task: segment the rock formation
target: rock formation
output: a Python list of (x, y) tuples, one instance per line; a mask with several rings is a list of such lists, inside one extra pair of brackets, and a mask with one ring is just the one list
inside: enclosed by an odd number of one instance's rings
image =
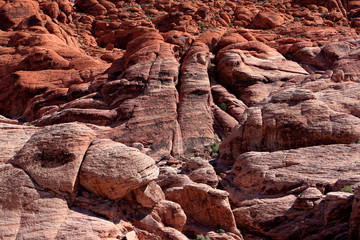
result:
[(0, 215), (0, 239), (213, 239), (246, 240), (257, 239), (358, 239), (360, 222), (359, 190), (360, 94), (360, 5), (358, 1), (322, 0), (234, 0), (178, 1), (126, 0), (0, 0)]

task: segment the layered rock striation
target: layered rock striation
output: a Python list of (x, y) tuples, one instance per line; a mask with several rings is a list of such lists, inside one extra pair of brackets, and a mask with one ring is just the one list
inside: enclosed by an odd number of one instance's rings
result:
[(359, 191), (360, 87), (359, 58), (360, 4), (356, 1), (275, 0), (263, 1), (210, 0), (206, 1), (94, 0), (13, 0), (0, 2), (0, 210), (0, 239), (225, 239), (357, 239), (359, 235)]

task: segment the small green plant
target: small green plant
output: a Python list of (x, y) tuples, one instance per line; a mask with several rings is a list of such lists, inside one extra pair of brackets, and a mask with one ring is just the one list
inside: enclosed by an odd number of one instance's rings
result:
[(226, 112), (227, 110), (227, 106), (225, 102), (221, 102), (219, 105), (220, 109)]
[(104, 19), (104, 21), (110, 23), (111, 21), (111, 19)]
[(207, 25), (203, 22), (199, 22), (200, 32), (202, 33), (206, 31), (206, 27)]
[(221, 229), (219, 229), (215, 232), (222, 234), (222, 233), (226, 233), (226, 231), (225, 230), (220, 228)]
[(299, 18), (298, 17), (294, 17), (294, 22), (298, 22), (299, 20)]
[(210, 240), (210, 237), (206, 235), (207, 236), (201, 235), (197, 235), (196, 238), (198, 240)]
[(211, 157), (217, 158), (216, 157), (218, 156), (219, 152), (219, 150), (220, 142), (216, 142), (211, 145), (207, 147), (207, 149), (209, 152)]
[(345, 185), (341, 190), (343, 192), (354, 193), (354, 192), (353, 188), (349, 185)]
[(328, 12), (329, 11), (325, 11), (321, 13), (321, 17), (324, 18), (325, 16)]
[(358, 144), (360, 144), (360, 138), (359, 136), (357, 143)]

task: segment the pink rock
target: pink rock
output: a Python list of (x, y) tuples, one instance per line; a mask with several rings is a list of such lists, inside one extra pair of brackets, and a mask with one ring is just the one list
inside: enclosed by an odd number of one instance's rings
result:
[(272, 152), (250, 152), (240, 155), (233, 166), (233, 171), (235, 175), (234, 184), (243, 190), (253, 193), (278, 194), (292, 191), (296, 191), (302, 186), (316, 186), (321, 189), (332, 189), (339, 179), (352, 179), (353, 176), (359, 176), (356, 166), (356, 161), (360, 145), (356, 144), (344, 145), (338, 144), (336, 145), (327, 145), (319, 146)]
[(263, 104), (247, 109), (243, 115), (243, 119), (239, 126), (234, 129), (231, 135), (220, 145), (221, 162), (226, 163), (231, 163), (240, 153), (257, 150), (264, 151), (273, 151), (283, 149), (295, 148), (322, 144), (347, 143), (357, 142), (358, 136), (360, 136), (360, 120), (352, 115), (332, 110), (326, 103), (316, 99), (315, 94), (310, 91), (290, 88), (279, 92), (268, 98)]
[(232, 44), (220, 50), (217, 56), (217, 73), (219, 81), (228, 87), (232, 88), (234, 92), (240, 95), (241, 88), (259, 82), (272, 82), (282, 80), (286, 80), (299, 75), (307, 75), (307, 72), (296, 63), (291, 61), (286, 60), (283, 56), (274, 49), (260, 42), (250, 41), (251, 42)]
[[(142, 153), (137, 149), (128, 147), (123, 144), (111, 141), (111, 140), (104, 139), (95, 141), (88, 150), (80, 170), (80, 184), (87, 189), (97, 195), (111, 199), (119, 199), (126, 195), (131, 190), (140, 187), (149, 183), (157, 178), (159, 171), (155, 164), (154, 160)], [(105, 173), (106, 178), (102, 177)]]
[(77, 177), (85, 154), (89, 146), (95, 137), (94, 132), (86, 126), (75, 123), (63, 124), (48, 126), (36, 132), (18, 153), (14, 157), (10, 162), (24, 169), (34, 180), (38, 184), (42, 187), (53, 191), (57, 193), (64, 192), (72, 196), (76, 194), (77, 188)]
[(6, 162), (10, 159), (23, 147), (33, 134), (38, 130), (36, 127), (11, 124), (7, 123), (1, 123), (0, 119), (0, 154), (0, 164)]
[(2, 217), (0, 220), (0, 238), (7, 239), (14, 239), (17, 237), (25, 239), (47, 239), (55, 237), (62, 223), (66, 218), (68, 210), (67, 202), (61, 197), (41, 191), (24, 171), (18, 168), (15, 168), (9, 164), (0, 165), (0, 210)]
[(232, 213), (228, 199), (228, 193), (224, 191), (212, 188), (204, 184), (195, 183), (191, 184), (188, 184), (181, 188), (173, 188), (167, 191), (166, 198), (172, 201), (179, 203), (188, 217), (193, 218), (198, 223), (204, 226), (217, 229), (219, 226), (225, 230), (240, 235), (236, 227), (235, 221)]
[(181, 69), (180, 90), (178, 115), (178, 120), (181, 130), (182, 140), (184, 148), (184, 153), (202, 152), (205, 145), (211, 144), (214, 140), (213, 121), (210, 98), (210, 84), (207, 69), (209, 64), (210, 58), (209, 48), (203, 43), (199, 42), (198, 44), (194, 43), (185, 57), (183, 65)]

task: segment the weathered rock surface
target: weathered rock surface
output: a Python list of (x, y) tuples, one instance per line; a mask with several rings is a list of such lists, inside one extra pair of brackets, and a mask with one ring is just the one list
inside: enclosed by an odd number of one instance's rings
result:
[(5, 162), (6, 162), (14, 156), (25, 144), (30, 138), (32, 134), (38, 130), (36, 127), (28, 126), (24, 126), (5, 123), (0, 123), (0, 159), (0, 163)]
[(221, 162), (226, 163), (232, 163), (231, 159), (235, 159), (241, 153), (248, 151), (271, 151), (324, 144), (345, 143), (350, 143), (357, 142), (360, 135), (360, 119), (352, 115), (332, 110), (326, 103), (319, 100), (313, 92), (305, 90), (289, 88), (279, 92), (271, 96), (261, 105), (247, 109), (243, 115), (240, 125), (235, 128), (232, 133), (222, 144), (220, 148), (221, 158)]
[(160, 202), (154, 207), (152, 212), (143, 219), (141, 221), (142, 224), (146, 225), (146, 228), (151, 232), (156, 233), (167, 239), (182, 240), (189, 239), (181, 233), (182, 229), (186, 222), (186, 216), (180, 205), (176, 203), (169, 201), (164, 200)]
[(218, 184), (218, 178), (214, 169), (210, 163), (206, 160), (198, 157), (199, 158), (192, 158), (188, 160), (182, 170), (182, 172), (187, 174), (192, 181), (199, 183), (203, 183), (208, 185), (214, 188), (216, 188)]
[(150, 154), (157, 156), (171, 152), (174, 154), (182, 154), (182, 149), (181, 134), (176, 112), (178, 99), (178, 94), (175, 87), (179, 73), (178, 69), (179, 65), (176, 59), (171, 45), (163, 41), (163, 37), (155, 31), (147, 35), (135, 38), (127, 44), (128, 50), (125, 55), (124, 63), (124, 71), (120, 74), (114, 75), (112, 80), (119, 80), (115, 86), (113, 81), (106, 83), (101, 90), (103, 95), (106, 95), (105, 100), (110, 106), (115, 107), (118, 113), (116, 121), (117, 125), (110, 133), (112, 139), (126, 143), (138, 142), (146, 144), (146, 147), (151, 147)]
[(339, 200), (328, 201), (324, 200), (320, 202), (314, 209), (302, 211), (297, 210), (292, 207), (297, 197), (289, 195), (284, 197), (256, 199), (244, 202), (244, 207), (234, 209), (234, 214), (237, 224), (245, 235), (245, 239), (247, 233), (253, 234), (258, 233), (265, 237), (269, 237), (273, 239), (324, 239), (328, 238), (333, 239), (346, 239), (348, 236), (348, 221), (350, 214), (352, 199), (350, 198)]
[(88, 149), (80, 170), (80, 184), (87, 189), (97, 195), (111, 199), (118, 199), (123, 197), (131, 190), (142, 186), (156, 179), (159, 173), (159, 171), (155, 164), (154, 160), (142, 153), (137, 149), (129, 147), (123, 144), (106, 139), (94, 141), (92, 145)]
[[(67, 216), (65, 220), (61, 225), (56, 235), (55, 239), (103, 239), (117, 239), (125, 236), (124, 235), (123, 232), (113, 223), (100, 218), (91, 212), (87, 211), (77, 208), (71, 208), (68, 212)], [(75, 228), (78, 231), (74, 231)]]
[(211, 188), (210, 186), (203, 184), (186, 184), (183, 188), (176, 187), (168, 190), (166, 194), (166, 198), (172, 201), (179, 203), (187, 216), (187, 217), (192, 219), (199, 224), (208, 227), (215, 229), (221, 228), (232, 233), (239, 234), (231, 210), (228, 198), (228, 193), (224, 191)]
[(211, 95), (209, 78), (207, 71), (210, 60), (210, 55), (209, 48), (204, 43), (198, 42), (200, 43), (193, 43), (183, 61), (183, 65), (181, 69), (180, 90), (178, 115), (178, 120), (180, 125), (182, 136), (182, 140), (184, 148), (184, 153), (200, 152), (203, 150), (203, 146), (210, 144), (214, 141), (213, 118), (211, 108), (212, 103), (210, 95)]
[[(214, 1), (72, 0), (0, 0), (0, 168), (2, 173), (0, 177), (0, 238), (9, 239), (154, 239), (173, 239), (202, 238), (236, 240), (243, 239), (237, 230), (238, 226), (248, 239), (355, 239), (359, 238), (358, 195), (337, 191), (355, 189), (359, 183), (357, 144), (360, 135), (359, 124), (360, 111), (359, 56), (360, 4), (356, 1), (325, 0), (249, 1), (218, 0)], [(216, 152), (206, 147), (222, 139), (219, 159)], [(86, 123), (86, 127), (72, 122)], [(207, 160), (194, 159), (196, 155)], [(165, 200), (165, 196), (176, 202)]]
[(187, 184), (191, 182), (190, 178), (185, 174), (179, 174), (180, 172), (175, 169), (171, 167), (161, 167), (159, 170), (159, 176), (157, 180), (157, 182), (161, 187), (164, 191), (171, 188), (176, 187), (182, 187)]
[(360, 214), (359, 209), (360, 211), (359, 198), (359, 188), (358, 186), (355, 190), (354, 199), (352, 207), (352, 211), (349, 224), (350, 226), (349, 233), (349, 237), (353, 239), (359, 238), (360, 234), (359, 228), (360, 222)]
[(42, 191), (23, 170), (16, 168), (9, 164), (0, 165), (1, 176), (0, 185), (0, 207), (2, 217), (0, 221), (0, 238), (5, 239), (30, 239), (53, 238), (56, 234), (62, 223), (66, 217), (68, 209), (66, 201), (59, 196), (55, 196)]
[(316, 186), (324, 191), (328, 191), (333, 189), (336, 182), (340, 179), (348, 179), (349, 182), (353, 177), (360, 175), (358, 171), (358, 157), (360, 145), (356, 144), (344, 145), (339, 144), (335, 145), (326, 145), (272, 152), (250, 152), (240, 155), (237, 159), (233, 167), (233, 171), (235, 175), (234, 184), (243, 190), (253, 193), (274, 194), (285, 193), (303, 186)]
[(83, 125), (75, 123), (68, 123), (58, 125), (48, 126), (35, 133), (19, 152), (10, 160), (11, 163), (22, 168), (30, 175), (33, 180), (43, 188), (50, 189), (57, 193), (62, 192), (72, 195), (76, 195), (78, 173), (85, 154), (89, 146), (95, 137), (94, 132), (89, 128)]
[(241, 87), (242, 88), (257, 82), (272, 82), (280, 80), (286, 80), (299, 75), (307, 75), (308, 73), (299, 65), (295, 62), (289, 61), (274, 49), (260, 42), (250, 41), (251, 42), (232, 44), (220, 50), (217, 56), (217, 73), (220, 82), (231, 88), (240, 96)]

